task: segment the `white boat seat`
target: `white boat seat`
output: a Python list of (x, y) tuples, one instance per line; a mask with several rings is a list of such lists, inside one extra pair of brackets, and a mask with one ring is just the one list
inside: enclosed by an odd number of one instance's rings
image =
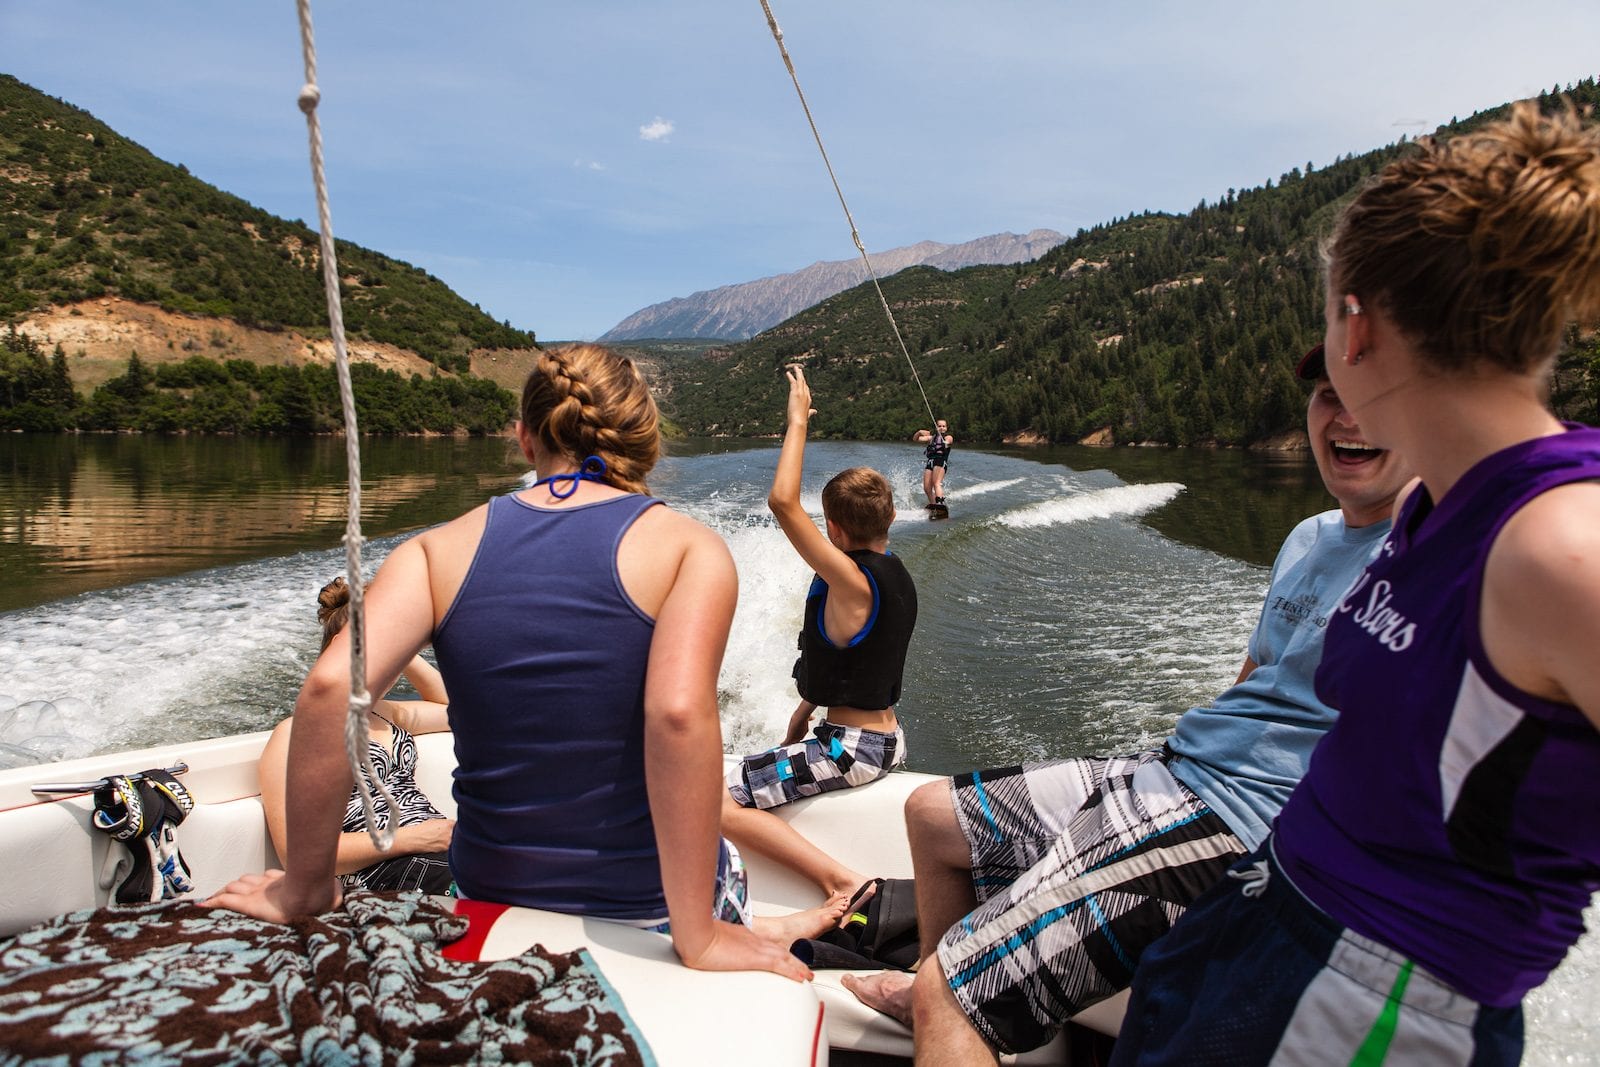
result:
[[(814, 984), (802, 985), (768, 974), (688, 972), (677, 961), (666, 937), (606, 922), (512, 908), (494, 921), (481, 958), (504, 958), (537, 941), (555, 952), (587, 946), (663, 1064), (827, 1063), (827, 1047), (910, 1056), (910, 1033), (899, 1023), (859, 1003), (838, 981), (846, 971), (820, 971)], [(64, 912), (106, 905), (113, 886), (99, 884), (112, 840), (88, 829), (93, 799), (86, 795), (44, 800), (29, 790), (35, 782), (86, 780), (185, 761), (193, 768), (183, 779), (198, 803), (179, 831), (179, 841), (201, 898), (240, 875), (280, 864), (268, 838), (259, 799), (256, 760), (269, 734), (264, 732), (0, 772), (0, 900), (0, 936), (8, 936)], [(790, 804), (777, 812), (843, 862), (876, 877), (912, 877), (903, 821), (904, 798), (932, 776), (898, 772), (875, 784)], [(796, 874), (749, 855), (753, 907), (764, 915), (816, 906), (819, 891)], [(447, 817), (456, 813), (449, 780), (454, 759), (450, 734), (419, 736), (418, 783)], [(1124, 999), (1116, 998), (1081, 1015), (1079, 1020), (1103, 1032), (1115, 1033)], [(1060, 1038), (1010, 1063), (1064, 1063), (1066, 1042)]]

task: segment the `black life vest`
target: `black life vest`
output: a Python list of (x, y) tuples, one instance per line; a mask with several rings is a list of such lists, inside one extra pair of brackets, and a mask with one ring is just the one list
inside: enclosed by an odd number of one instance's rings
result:
[(823, 631), (824, 613), (828, 588), (821, 578), (815, 576), (808, 594), (804, 624), (797, 643), (801, 654), (792, 671), (801, 697), (821, 707), (846, 706), (870, 711), (893, 707), (899, 699), (906, 654), (917, 616), (917, 597), (914, 582), (898, 556), (861, 549), (846, 553), (866, 573), (873, 590), (873, 607), (863, 631), (842, 645), (834, 645)]

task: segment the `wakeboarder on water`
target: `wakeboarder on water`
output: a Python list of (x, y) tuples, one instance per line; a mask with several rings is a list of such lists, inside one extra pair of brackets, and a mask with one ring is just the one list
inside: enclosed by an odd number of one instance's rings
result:
[(943, 482), (948, 466), (950, 452), (954, 442), (953, 436), (949, 434), (947, 422), (942, 419), (937, 419), (933, 430), (918, 430), (913, 439), (919, 443), (924, 443), (925, 466), (923, 474), (923, 490), (927, 499), (927, 507), (934, 517), (948, 517), (948, 511), (943, 489)]

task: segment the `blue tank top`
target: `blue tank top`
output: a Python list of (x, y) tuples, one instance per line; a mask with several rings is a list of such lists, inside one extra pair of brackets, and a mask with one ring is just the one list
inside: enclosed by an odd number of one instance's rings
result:
[(617, 545), (638, 516), (660, 501), (636, 494), (560, 509), (540, 509), (510, 495), (492, 499), (476, 556), (454, 602), (437, 628), (433, 642), (447, 691), (457, 764), (452, 788), (458, 812), (450, 854), (452, 873), (465, 896), (527, 907), (643, 923), (664, 922), (667, 913), (644, 777), (644, 681), (654, 623), (623, 590), (616, 568)]
[(1310, 900), (1345, 926), (1392, 946), (1474, 1000), (1506, 1008), (1543, 981), (1583, 932), (1582, 915), (1600, 881), (1600, 733), (1578, 708), (1541, 699), (1511, 686), (1491, 665), (1480, 640), (1479, 609), (1485, 560), (1505, 522), (1534, 497), (1562, 484), (1600, 478), (1600, 431), (1574, 426), (1568, 432), (1521, 443), (1481, 460), (1435, 506), (1422, 488), (1411, 495), (1381, 552), (1343, 599), (1328, 628), (1316, 682), (1318, 695), (1341, 713), (1276, 824), (1276, 853), (1286, 872)]

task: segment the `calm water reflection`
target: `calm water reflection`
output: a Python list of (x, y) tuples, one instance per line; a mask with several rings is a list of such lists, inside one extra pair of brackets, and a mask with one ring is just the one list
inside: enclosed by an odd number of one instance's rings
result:
[[(306, 439), (4, 434), (0, 444), (0, 611), (14, 610), (91, 590), (338, 543), (345, 523), (345, 453), (342, 439)], [(420, 527), (451, 517), (514, 483), (521, 469), (504, 439), (368, 439), (362, 444), (363, 530), (370, 538)]]

